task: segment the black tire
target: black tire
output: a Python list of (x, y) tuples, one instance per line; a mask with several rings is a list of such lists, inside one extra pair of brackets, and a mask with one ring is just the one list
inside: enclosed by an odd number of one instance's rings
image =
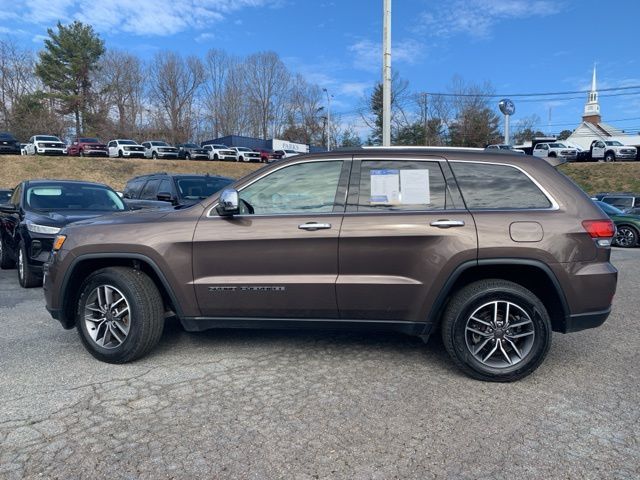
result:
[[(80, 288), (80, 294), (76, 306), (76, 328), (85, 347), (95, 358), (108, 363), (125, 363), (138, 359), (150, 351), (158, 342), (161, 338), (164, 326), (164, 314), (163, 301), (159, 291), (151, 278), (141, 271), (126, 267), (110, 267), (96, 271), (87, 278)], [(85, 309), (88, 300), (92, 299), (92, 294), (97, 288), (106, 286), (113, 287), (122, 293), (129, 307), (129, 315), (125, 315), (129, 330), (125, 335), (123, 341), (116, 346), (108, 347), (101, 346), (91, 338), (85, 317)]]
[(186, 152), (185, 157), (186, 160), (191, 160), (191, 154), (188, 152)]
[(615, 162), (616, 160), (615, 154), (612, 152), (608, 152), (605, 154), (604, 161), (607, 162)]
[(82, 157), (86, 156), (85, 155), (83, 150), (80, 150), (79, 152), (79, 156)]
[(554, 152), (552, 152), (547, 156), (550, 158), (556, 158), (557, 156), (558, 155)]
[(217, 160), (215, 161), (219, 160), (219, 158), (218, 154), (214, 154), (213, 159), (213, 160)]
[(5, 245), (4, 240), (0, 233), (0, 269), (10, 269), (15, 268), (15, 260), (11, 259)]
[(122, 150), (118, 150), (118, 158), (123, 158), (124, 156)]
[[(468, 375), (478, 380), (498, 382), (509, 382), (521, 379), (532, 373), (542, 362), (550, 348), (552, 331), (549, 316), (543, 304), (532, 292), (513, 282), (496, 279), (488, 279), (471, 283), (454, 294), (444, 314), (441, 327), (442, 336), (446, 349), (456, 365)], [(518, 318), (514, 332), (507, 324), (501, 323), (499, 313), (494, 332), (490, 326), (481, 328), (485, 328), (481, 336), (469, 331), (468, 325), (489, 325), (475, 322), (473, 314), (479, 315), (483, 308), (491, 309), (494, 301), (498, 305), (502, 302), (511, 304), (510, 318)], [(505, 357), (491, 357), (482, 360), (482, 356), (500, 345), (502, 350), (495, 350), (498, 355), (504, 352)], [(515, 317), (514, 313), (524, 312), (528, 318), (525, 325), (520, 322), (525, 316)], [(522, 358), (517, 358), (516, 352), (511, 346), (517, 344), (518, 353), (523, 352)], [(509, 364), (499, 366), (499, 362), (506, 363), (506, 357), (510, 357)], [(477, 336), (477, 343), (468, 345)], [(503, 309), (502, 320), (507, 316)], [(523, 329), (528, 329), (524, 336)], [(478, 350), (473, 353), (472, 348)], [(516, 338), (511, 335), (521, 336)], [(512, 341), (511, 345), (506, 343)]]
[(30, 266), (27, 260), (28, 257), (26, 247), (22, 240), (19, 245), (18, 257), (18, 261), (17, 263), (19, 284), (24, 288), (42, 287), (42, 277), (34, 272), (33, 267)]
[(620, 225), (622, 226), (617, 226), (616, 233), (614, 240), (614, 245), (624, 248), (635, 248), (638, 244), (640, 235), (637, 229), (632, 226), (628, 225)]
[(154, 150), (152, 153), (152, 159), (157, 159), (158, 157), (157, 153)]

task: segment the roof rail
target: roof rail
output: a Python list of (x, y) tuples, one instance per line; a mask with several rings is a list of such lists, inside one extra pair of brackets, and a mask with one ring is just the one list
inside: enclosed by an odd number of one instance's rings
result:
[(388, 149), (402, 149), (431, 150), (442, 150), (465, 151), (484, 151), (484, 148), (472, 147), (464, 147), (442, 146), (403, 146), (399, 145), (389, 146), (369, 146), (365, 145), (360, 148), (367, 149), (381, 149), (379, 150)]

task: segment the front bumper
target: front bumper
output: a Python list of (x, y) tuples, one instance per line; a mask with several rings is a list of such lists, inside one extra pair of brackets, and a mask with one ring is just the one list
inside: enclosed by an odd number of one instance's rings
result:
[(84, 155), (89, 156), (108, 156), (108, 151), (106, 150), (90, 150), (84, 149), (86, 150), (83, 150)]
[(123, 151), (123, 157), (146, 158), (144, 152), (128, 151)]
[(67, 155), (67, 150), (65, 149), (51, 148), (37, 148), (36, 151), (37, 154), (46, 155)]
[(616, 159), (634, 159), (636, 158), (636, 154), (628, 154), (624, 153), (626, 154), (616, 154)]

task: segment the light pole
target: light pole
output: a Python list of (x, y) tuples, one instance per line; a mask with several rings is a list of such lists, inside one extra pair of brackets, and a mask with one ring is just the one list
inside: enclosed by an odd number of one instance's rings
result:
[(331, 130), (330, 109), (330, 104), (332, 95), (330, 95), (327, 89), (328, 88), (323, 88), (323, 93), (324, 91), (327, 97), (327, 150), (330, 151), (331, 149), (331, 144), (330, 140)]
[(391, 0), (384, 0), (383, 5), (383, 67), (382, 71), (383, 83), (383, 101), (382, 136), (382, 146), (390, 146), (391, 130), (390, 126), (391, 118)]

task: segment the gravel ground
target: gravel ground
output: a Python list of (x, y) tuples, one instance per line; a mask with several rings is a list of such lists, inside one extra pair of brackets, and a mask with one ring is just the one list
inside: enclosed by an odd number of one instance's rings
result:
[(0, 478), (108, 478), (112, 479), (211, 478), (471, 478), (640, 478), (640, 330), (637, 325), (640, 284), (640, 248), (633, 251), (615, 250), (613, 256), (621, 276), (613, 314), (602, 328), (569, 335), (556, 334), (548, 358), (532, 376), (514, 384), (488, 384), (468, 379), (453, 368), (438, 336), (424, 346), (419, 339), (404, 336), (342, 333), (220, 330), (190, 335), (170, 322), (159, 347), (148, 357), (129, 365), (115, 366), (96, 361), (83, 349), (75, 331), (65, 331), (45, 312), (41, 291), (19, 289), (15, 271), (0, 271)]

